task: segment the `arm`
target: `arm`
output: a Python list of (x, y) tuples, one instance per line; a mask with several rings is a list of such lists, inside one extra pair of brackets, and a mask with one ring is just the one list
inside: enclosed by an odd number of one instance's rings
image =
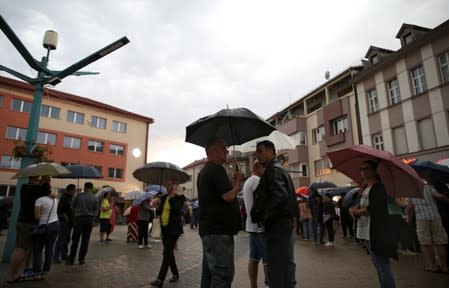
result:
[(434, 190), (433, 192), (432, 190), (432, 196), (438, 200), (440, 200), (441, 201), (449, 204), (449, 198), (447, 197), (443, 194)]
[(407, 223), (410, 224), (413, 222), (414, 208), (412, 201), (409, 199), (407, 206)]
[(35, 206), (34, 216), (36, 223), (39, 223), (40, 221), (40, 206)]
[(234, 182), (234, 184), (231, 190), (221, 195), (224, 201), (229, 203), (234, 201), (235, 200), (240, 189), (241, 182), (242, 182), (244, 177), (242, 173), (238, 171), (235, 171), (233, 176)]

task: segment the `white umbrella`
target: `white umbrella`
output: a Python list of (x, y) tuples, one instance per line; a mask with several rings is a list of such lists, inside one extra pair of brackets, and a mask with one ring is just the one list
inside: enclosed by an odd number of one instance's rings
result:
[(134, 190), (129, 192), (124, 195), (124, 200), (133, 200), (141, 196), (142, 194), (143, 196), (146, 192), (139, 190)]
[(236, 151), (245, 152), (243, 153), (249, 152), (256, 151), (257, 144), (265, 140), (268, 140), (274, 143), (276, 150), (295, 149), (298, 144), (299, 146), (299, 141), (277, 130), (275, 130), (267, 136), (262, 137), (254, 139), (240, 145), (234, 145)]
[(36, 176), (43, 176), (47, 175), (50, 176), (54, 176), (66, 174), (70, 174), (70, 171), (63, 166), (59, 164), (55, 163), (51, 163), (43, 162), (41, 163), (33, 164), (19, 170), (11, 179), (20, 178), (26, 178)]

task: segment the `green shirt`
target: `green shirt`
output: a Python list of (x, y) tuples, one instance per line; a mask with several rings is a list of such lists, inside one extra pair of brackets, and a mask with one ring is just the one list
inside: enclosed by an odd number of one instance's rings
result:
[(167, 226), (169, 222), (170, 215), (170, 211), (171, 209), (169, 201), (171, 198), (172, 197), (168, 196), (164, 204), (162, 212), (161, 217), (162, 226)]

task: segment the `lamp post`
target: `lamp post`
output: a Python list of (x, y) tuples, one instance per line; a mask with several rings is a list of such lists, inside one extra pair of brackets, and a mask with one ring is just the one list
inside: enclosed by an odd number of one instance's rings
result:
[[(21, 55), (30, 66), (39, 73), (36, 78), (31, 78), (18, 72), (4, 66), (0, 65), (0, 71), (4, 71), (25, 81), (35, 86), (35, 91), (26, 135), (25, 144), (26, 150), (25, 157), (22, 158), (20, 168), (23, 168), (33, 163), (34, 159), (31, 154), (37, 139), (39, 124), (43, 90), (45, 85), (56, 85), (61, 82), (63, 78), (72, 75), (78, 76), (83, 75), (100, 74), (95, 72), (78, 72), (78, 70), (116, 50), (130, 42), (127, 38), (123, 37), (61, 71), (53, 71), (46, 68), (49, 60), (50, 51), (56, 49), (58, 40), (58, 36), (56, 32), (50, 30), (45, 32), (43, 43), (44, 48), (47, 49), (47, 54), (43, 57), (41, 61), (36, 61), (1, 15), (0, 16), (0, 28)], [(16, 229), (16, 225), (20, 210), (20, 194), (21, 186), (25, 183), (24, 179), (19, 178), (17, 182), (13, 208), (9, 223), (7, 240), (4, 249), (2, 262), (8, 262), (15, 247)]]

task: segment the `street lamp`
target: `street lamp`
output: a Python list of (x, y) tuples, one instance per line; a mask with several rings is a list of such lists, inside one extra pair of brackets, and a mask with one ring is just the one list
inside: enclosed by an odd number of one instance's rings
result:
[[(25, 156), (22, 158), (20, 169), (32, 164), (33, 160), (31, 153), (36, 141), (39, 125), (40, 113), (44, 86), (49, 84), (54, 86), (61, 82), (65, 77), (72, 75), (78, 76), (85, 75), (100, 74), (95, 72), (83, 72), (78, 70), (103, 57), (129, 43), (127, 38), (123, 37), (92, 54), (83, 59), (60, 71), (49, 70), (47, 67), (50, 51), (56, 49), (58, 40), (58, 36), (56, 32), (50, 30), (45, 32), (43, 43), (44, 48), (47, 49), (47, 55), (43, 57), (41, 61), (36, 60), (26, 48), (1, 15), (0, 16), (0, 28), (28, 64), (32, 68), (38, 72), (38, 76), (34, 78), (29, 77), (7, 67), (0, 65), (0, 71), (4, 71), (35, 86), (35, 91), (28, 126), (25, 142), (26, 150)], [(15, 229), (20, 209), (20, 188), (25, 183), (24, 179), (19, 178), (17, 182), (13, 210), (10, 219), (9, 224), (7, 241), (5, 245), (2, 261), (7, 263), (15, 246), (16, 231)]]

